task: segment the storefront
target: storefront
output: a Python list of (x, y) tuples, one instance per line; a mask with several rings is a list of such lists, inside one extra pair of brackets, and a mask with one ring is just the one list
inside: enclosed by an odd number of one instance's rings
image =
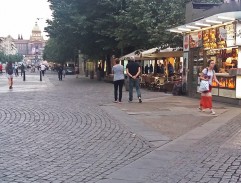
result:
[(187, 92), (189, 96), (193, 96), (197, 95), (199, 73), (207, 66), (207, 62), (210, 58), (216, 62), (215, 71), (218, 79), (223, 86), (218, 86), (217, 83), (213, 82), (213, 95), (222, 98), (233, 100), (234, 99), (237, 103), (241, 98), (241, 29), (241, 23), (238, 21), (241, 20), (241, 10), (236, 12), (227, 12), (214, 15), (171, 29), (170, 31), (175, 32), (182, 33), (183, 35), (184, 62), (186, 62), (184, 65), (185, 75), (186, 73)]

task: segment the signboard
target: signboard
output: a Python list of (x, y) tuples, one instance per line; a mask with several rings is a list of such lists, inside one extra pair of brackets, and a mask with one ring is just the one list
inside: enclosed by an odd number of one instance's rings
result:
[(217, 31), (217, 47), (220, 48), (225, 48), (227, 47), (226, 43), (227, 37), (227, 31), (223, 25), (222, 27), (218, 27), (216, 33)]
[(183, 45), (183, 51), (189, 51), (189, 36), (191, 35), (187, 34), (185, 36), (184, 34)]
[(236, 45), (241, 46), (241, 23), (237, 23), (236, 26)]
[(227, 32), (227, 42), (226, 40), (227, 44), (227, 47), (230, 47), (235, 46), (235, 25), (233, 24), (228, 24), (230, 25), (226, 25), (225, 28)]
[(194, 32), (190, 34), (189, 39), (189, 44), (190, 48), (192, 48), (201, 47), (202, 45), (202, 31), (198, 31), (200, 32)]

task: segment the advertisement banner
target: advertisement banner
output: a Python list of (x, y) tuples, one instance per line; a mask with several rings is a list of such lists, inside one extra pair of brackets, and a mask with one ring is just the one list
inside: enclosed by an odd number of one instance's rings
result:
[(184, 34), (183, 45), (183, 51), (189, 51), (189, 36), (191, 35), (187, 34), (185, 36)]
[(235, 46), (235, 25), (233, 24), (228, 24), (230, 25), (226, 25), (225, 28), (227, 32), (227, 42), (226, 40), (227, 44), (227, 47), (230, 47)]
[(236, 26), (236, 44), (237, 46), (241, 46), (241, 23), (237, 23)]
[(202, 45), (202, 31), (198, 31), (200, 32), (194, 32), (190, 34), (189, 39), (189, 44), (190, 48), (192, 48), (201, 47)]
[(223, 25), (222, 27), (218, 27), (217, 30), (217, 47), (220, 48), (225, 48), (227, 47), (226, 43), (227, 37), (227, 31), (224, 27)]

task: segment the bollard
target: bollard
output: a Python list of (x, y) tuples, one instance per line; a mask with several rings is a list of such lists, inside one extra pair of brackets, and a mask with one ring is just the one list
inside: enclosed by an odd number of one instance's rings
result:
[(25, 75), (25, 71), (23, 71), (23, 81), (27, 80), (26, 79)]
[(42, 81), (42, 74), (40, 69), (40, 81)]

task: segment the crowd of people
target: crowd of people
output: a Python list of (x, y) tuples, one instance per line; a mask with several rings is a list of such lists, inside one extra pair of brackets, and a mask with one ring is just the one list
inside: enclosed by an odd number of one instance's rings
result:
[[(163, 63), (161, 63), (157, 65), (156, 72), (157, 74), (164, 75), (165, 73), (165, 67)], [(150, 64), (150, 67), (147, 63), (144, 68), (144, 71), (141, 72), (145, 74), (150, 74), (154, 72), (153, 66), (154, 65)], [(168, 75), (170, 77), (174, 75), (174, 69), (173, 65), (169, 62), (167, 65)]]

